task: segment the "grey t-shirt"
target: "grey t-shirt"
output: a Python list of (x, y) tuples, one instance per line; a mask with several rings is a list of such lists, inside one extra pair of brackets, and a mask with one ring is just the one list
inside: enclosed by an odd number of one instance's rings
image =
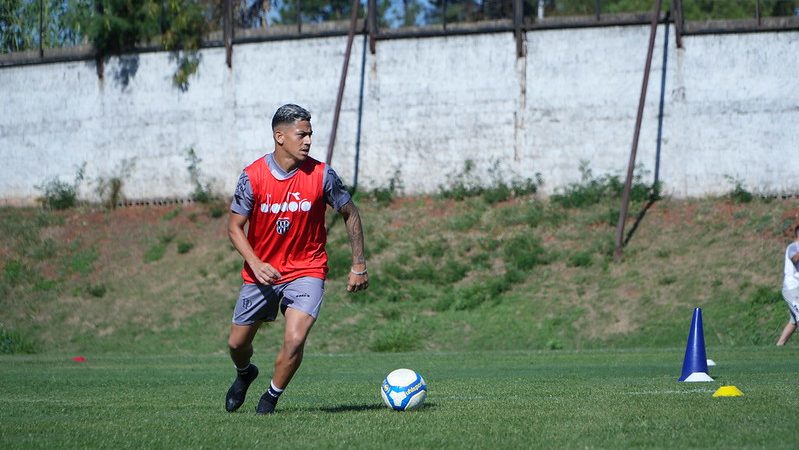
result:
[[(351, 197), (344, 187), (343, 183), (331, 166), (327, 165), (323, 178), (323, 187), (325, 202), (338, 211), (343, 206), (351, 200)], [(253, 209), (254, 197), (253, 191), (246, 171), (242, 171), (236, 187), (231, 205), (231, 212), (247, 217), (249, 217)], [(280, 180), (285, 180), (295, 175), (298, 169), (286, 173), (274, 160), (273, 152), (264, 156), (266, 162), (273, 176)]]

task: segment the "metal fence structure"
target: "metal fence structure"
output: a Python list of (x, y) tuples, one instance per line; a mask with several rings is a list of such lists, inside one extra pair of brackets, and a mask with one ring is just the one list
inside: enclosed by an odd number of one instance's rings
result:
[[(399, 2), (389, 0), (361, 0), (357, 18), (364, 19), (364, 27), (357, 32), (368, 32), (372, 51), (376, 40), (383, 39), (469, 33), (511, 31), (518, 35), (521, 31), (548, 28), (635, 24), (647, 24), (655, 2), (648, 0), (405, 0)], [(354, 3), (347, 0), (321, 2), (314, 0), (184, 0), (204, 8), (207, 25), (202, 45), (210, 47), (257, 41), (345, 35)], [(92, 51), (87, 38), (86, 18), (100, 13), (102, 0), (5, 0), (0, 7), (0, 65), (35, 63), (39, 60), (73, 59)], [(799, 28), (799, 0), (672, 0), (663, 2), (663, 11), (672, 10), (671, 16), (678, 26), (685, 25), (677, 33), (734, 32)], [(135, 48), (141, 51), (160, 49), (157, 42), (143, 42)]]

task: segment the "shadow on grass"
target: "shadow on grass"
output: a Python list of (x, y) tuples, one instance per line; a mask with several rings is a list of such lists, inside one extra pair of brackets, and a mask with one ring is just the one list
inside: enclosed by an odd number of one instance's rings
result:
[(639, 212), (633, 225), (629, 230), (623, 243), (624, 246), (626, 246), (641, 223), (649, 209), (660, 199), (659, 191), (653, 188), (648, 200), (640, 212)]
[[(320, 411), (331, 413), (352, 412), (379, 410), (387, 409), (387, 407), (381, 404), (373, 403), (375, 404), (346, 405), (340, 405), (328, 407), (321, 407), (317, 409)], [(432, 409), (437, 406), (433, 403), (425, 403), (422, 407), (415, 411), (422, 411)]]

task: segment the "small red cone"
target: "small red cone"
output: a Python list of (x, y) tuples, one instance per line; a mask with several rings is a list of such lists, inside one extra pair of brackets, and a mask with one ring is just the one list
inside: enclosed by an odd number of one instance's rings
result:
[(75, 362), (82, 363), (82, 362), (86, 362), (88, 360), (83, 356), (76, 356), (71, 359)]

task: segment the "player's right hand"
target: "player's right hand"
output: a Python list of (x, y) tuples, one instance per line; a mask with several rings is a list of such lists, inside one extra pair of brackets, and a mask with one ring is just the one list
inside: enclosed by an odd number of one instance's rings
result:
[(281, 274), (272, 266), (268, 263), (259, 261), (259, 262), (250, 265), (257, 280), (262, 284), (274, 284), (281, 278)]

